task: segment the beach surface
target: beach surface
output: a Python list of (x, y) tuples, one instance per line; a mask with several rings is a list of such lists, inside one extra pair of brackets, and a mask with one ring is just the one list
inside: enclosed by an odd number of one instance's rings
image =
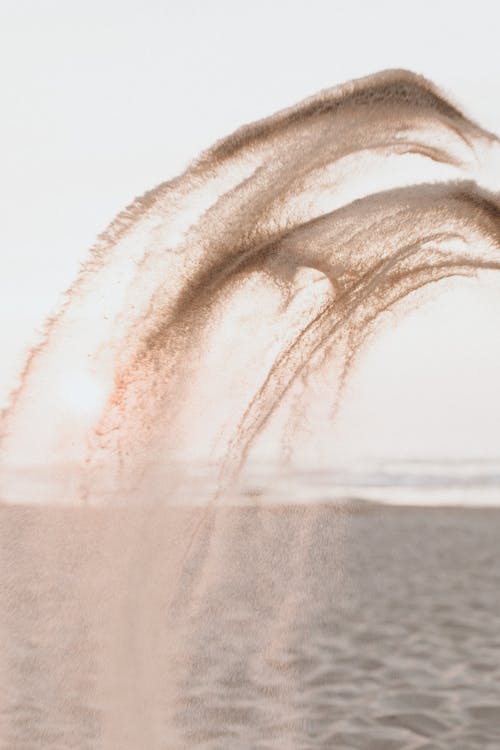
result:
[[(348, 750), (497, 750), (500, 746), (500, 510), (490, 509), (424, 508), (362, 505), (348, 509), (326, 505), (228, 508), (206, 517), (199, 510), (163, 511), (131, 518), (127, 513), (6, 507), (0, 508), (1, 747), (7, 750), (142, 748), (225, 750), (317, 749)], [(182, 539), (195, 528), (196, 532), (187, 554)]]

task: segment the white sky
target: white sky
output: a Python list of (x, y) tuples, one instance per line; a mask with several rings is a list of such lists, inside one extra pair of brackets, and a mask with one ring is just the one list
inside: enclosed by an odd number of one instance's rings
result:
[[(386, 67), (408, 67), (431, 78), (486, 127), (500, 134), (500, 6), (496, 0), (411, 2), (255, 0), (243, 3), (236, 0), (102, 1), (2, 0), (0, 7), (0, 199), (2, 207), (0, 297), (1, 331), (0, 402), (4, 404), (24, 354), (48, 312), (55, 310), (61, 293), (71, 281), (95, 236), (136, 195), (177, 173), (202, 149), (242, 124), (269, 114), (321, 89)], [(332, 443), (354, 453), (500, 456), (500, 327), (500, 286), (467, 282), (458, 284), (439, 300), (383, 335), (361, 361)]]

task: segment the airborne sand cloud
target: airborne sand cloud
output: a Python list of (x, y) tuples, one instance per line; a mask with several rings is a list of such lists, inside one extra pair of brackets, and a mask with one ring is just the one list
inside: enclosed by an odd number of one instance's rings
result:
[(412, 293), (450, 277), (500, 268), (498, 196), (481, 188), (482, 167), (498, 149), (498, 140), (462, 115), (431, 83), (407, 71), (386, 71), (328, 90), (298, 105), (236, 132), (202, 155), (183, 175), (150, 191), (119, 215), (99, 240), (59, 314), (48, 323), (45, 338), (31, 354), (4, 420), (4, 497), (10, 501), (24, 500), (18, 467), (53, 466), (62, 479), (40, 500), (73, 502), (155, 494), (157, 465), (164, 467), (197, 444), (197, 452), (220, 462), (225, 480), (236, 473), (258, 435), (296, 381), (330, 358), (338, 365), (337, 384), (341, 384), (358, 349), (381, 314), (414, 298)]

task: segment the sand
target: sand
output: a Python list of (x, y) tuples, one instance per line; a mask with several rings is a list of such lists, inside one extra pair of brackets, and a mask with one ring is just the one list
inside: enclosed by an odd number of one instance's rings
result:
[[(349, 513), (327, 505), (276, 509), (242, 508), (220, 511), (199, 536), (173, 600), (165, 596), (172, 575), (162, 563), (185, 521), (171, 523), (168, 532), (155, 520), (153, 536), (135, 540), (136, 526), (90, 512), (4, 508), (0, 509), (1, 565), (0, 632), (2, 641), (1, 668), (0, 746), (6, 750), (142, 748), (236, 750), (283, 748), (351, 750), (476, 750), (498, 750), (500, 743), (500, 510), (367, 507)], [(156, 550), (145, 558), (142, 546)]]

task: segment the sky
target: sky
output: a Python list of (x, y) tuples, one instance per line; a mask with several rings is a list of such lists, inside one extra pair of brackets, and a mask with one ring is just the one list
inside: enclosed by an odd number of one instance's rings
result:
[[(124, 206), (147, 189), (179, 173), (203, 149), (241, 125), (260, 118), (325, 88), (384, 68), (405, 66), (432, 79), (474, 119), (490, 130), (500, 134), (500, 49), (498, 42), (500, 7), (495, 0), (470, 3), (439, 0), (428, 3), (315, 0), (261, 2), (174, 0), (169, 2), (2, 0), (0, 11), (0, 88), (3, 106), (0, 121), (0, 199), (3, 211), (0, 226), (0, 312), (4, 324), (1, 330), (0, 403), (5, 405), (29, 346), (37, 341), (46, 316), (58, 309), (64, 289), (71, 283), (96, 236)], [(444, 455), (500, 458), (500, 328), (500, 286), (490, 279), (454, 283), (441, 297), (384, 330), (360, 358), (336, 424), (318, 450), (356, 455)]]

